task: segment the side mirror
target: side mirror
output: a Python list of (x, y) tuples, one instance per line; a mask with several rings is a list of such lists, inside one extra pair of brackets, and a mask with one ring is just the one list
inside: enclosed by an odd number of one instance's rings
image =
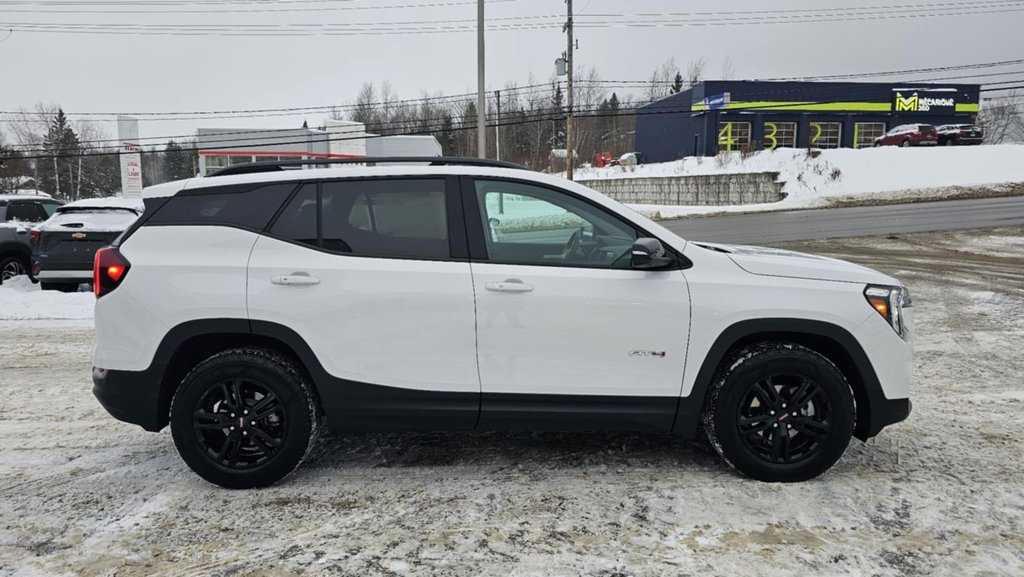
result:
[(673, 263), (673, 258), (666, 255), (664, 247), (659, 240), (652, 238), (639, 238), (633, 244), (631, 250), (631, 264), (633, 269), (657, 269), (665, 267)]

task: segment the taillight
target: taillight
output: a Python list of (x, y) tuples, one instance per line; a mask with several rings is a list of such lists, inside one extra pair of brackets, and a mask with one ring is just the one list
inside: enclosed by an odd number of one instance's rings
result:
[(30, 242), (33, 246), (39, 243), (41, 232), (39, 229), (34, 228), (29, 230), (30, 238)]
[(95, 295), (98, 298), (114, 290), (122, 281), (130, 268), (130, 264), (124, 256), (114, 247), (104, 247), (97, 251), (94, 258), (93, 282)]

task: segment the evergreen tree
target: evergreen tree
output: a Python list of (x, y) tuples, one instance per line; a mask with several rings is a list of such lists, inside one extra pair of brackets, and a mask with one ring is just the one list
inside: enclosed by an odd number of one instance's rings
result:
[(445, 112), (443, 117), (439, 140), (442, 146), (442, 151), (444, 155), (457, 155), (456, 149), (457, 141), (452, 117), (450, 113)]
[(556, 149), (565, 148), (565, 113), (566, 113), (563, 102), (563, 94), (559, 84), (555, 83), (553, 87), (553, 92), (551, 100), (552, 128), (552, 134), (549, 144), (552, 149)]
[(81, 182), (81, 164), (79, 139), (62, 109), (58, 109), (50, 123), (42, 145), (48, 158), (38, 160), (39, 176), (38, 189), (56, 196), (74, 200), (78, 199)]
[(190, 153), (186, 151), (175, 140), (169, 140), (165, 148), (164, 155), (164, 181), (171, 181), (185, 179), (194, 176), (193, 161)]
[(683, 85), (683, 78), (680, 72), (677, 71), (673, 80), (673, 83), (670, 89), (670, 93), (674, 94), (682, 91)]

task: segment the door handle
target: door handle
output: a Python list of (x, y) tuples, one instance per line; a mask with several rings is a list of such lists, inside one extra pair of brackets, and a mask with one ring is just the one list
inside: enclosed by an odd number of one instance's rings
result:
[(277, 285), (300, 286), (305, 286), (316, 285), (320, 283), (320, 278), (312, 276), (306, 272), (294, 272), (288, 275), (276, 275), (271, 278), (271, 283)]
[(494, 292), (520, 293), (533, 291), (534, 289), (533, 285), (524, 283), (521, 279), (507, 279), (502, 282), (490, 282), (485, 284), (486, 290)]

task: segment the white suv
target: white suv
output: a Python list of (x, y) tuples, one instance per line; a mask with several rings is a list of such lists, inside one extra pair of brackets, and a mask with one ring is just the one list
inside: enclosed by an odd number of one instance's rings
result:
[(802, 481), (821, 474), (840, 458), (853, 435), (864, 440), (910, 414), (911, 314), (909, 293), (894, 278), (848, 262), (779, 250), (689, 242), (631, 210), (579, 184), (501, 163), (461, 159), (431, 159), (431, 165), (386, 165), (381, 158), (376, 165), (281, 171), (281, 164), (258, 163), (225, 169), (225, 174), (164, 184), (145, 189), (146, 214), (114, 244), (96, 254), (95, 396), (114, 417), (156, 432), (169, 424), (179, 454), (194, 471), (212, 483), (234, 488), (268, 486), (296, 469), (324, 424), (330, 431), (515, 430), (619, 430), (672, 432), (688, 439), (704, 435), (733, 468), (763, 481)]

